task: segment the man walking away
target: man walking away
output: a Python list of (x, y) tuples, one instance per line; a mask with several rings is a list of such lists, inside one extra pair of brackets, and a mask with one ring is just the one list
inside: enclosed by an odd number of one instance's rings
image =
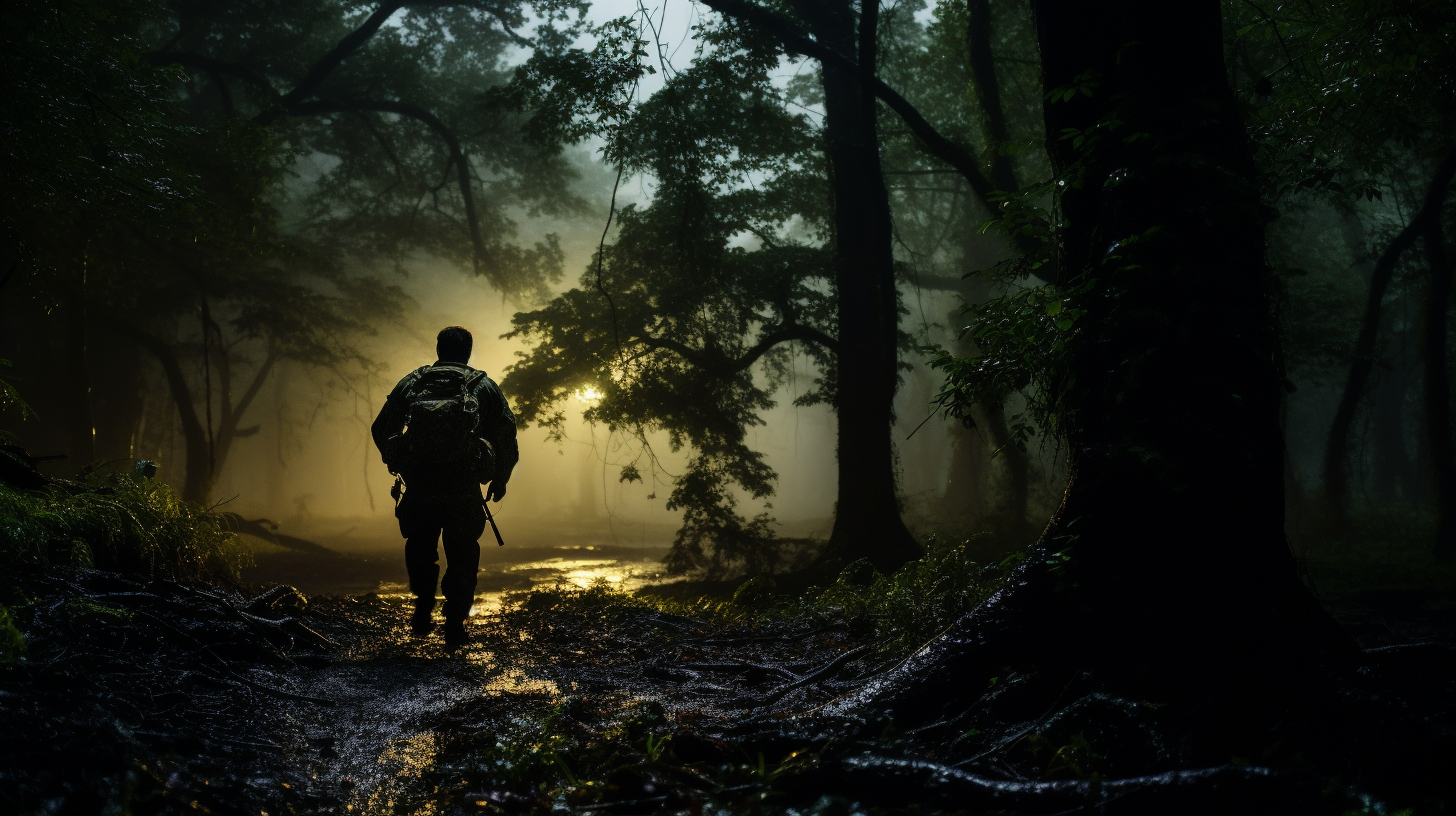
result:
[(519, 458), (515, 420), (499, 387), (484, 373), (468, 366), (474, 340), (465, 328), (454, 326), (443, 329), (437, 337), (437, 362), (411, 372), (392, 390), (372, 427), (372, 437), (390, 471), (401, 478), (406, 488), (395, 509), (405, 543), (405, 557), (411, 591), (416, 597), (411, 631), (422, 638), (432, 630), (436, 587), (439, 576), (437, 543), (442, 537), (448, 570), (439, 585), (444, 595), (445, 642), (453, 648), (465, 642), (464, 621), (473, 602), (479, 562), (479, 540), (487, 521), (480, 485), (489, 482), (488, 498), (499, 503), (506, 493), (506, 485)]

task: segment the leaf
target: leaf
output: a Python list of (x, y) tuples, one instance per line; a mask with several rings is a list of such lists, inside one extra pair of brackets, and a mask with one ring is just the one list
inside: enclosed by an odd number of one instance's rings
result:
[(1057, 316), (1062, 310), (1062, 302), (1059, 300), (1047, 302), (1045, 309), (1048, 316)]

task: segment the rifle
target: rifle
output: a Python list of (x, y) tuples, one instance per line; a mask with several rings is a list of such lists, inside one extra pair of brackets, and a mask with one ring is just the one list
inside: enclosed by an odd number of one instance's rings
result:
[(503, 539), (490, 510), (488, 504), (488, 500), (482, 495), (482, 505), (485, 510), (486, 517), (490, 525), (499, 546), (505, 546)]

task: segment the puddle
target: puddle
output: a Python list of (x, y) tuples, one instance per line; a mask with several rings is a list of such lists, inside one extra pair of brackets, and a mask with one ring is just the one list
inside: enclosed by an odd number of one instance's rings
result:
[[(648, 584), (670, 581), (660, 560), (668, 553), (665, 547), (628, 547), (603, 544), (512, 548), (483, 547), (474, 615), (487, 614), (499, 610), (504, 596), (539, 586), (569, 585), (584, 589), (600, 581), (629, 592)], [(325, 554), (301, 553), (257, 553), (257, 564), (244, 572), (245, 581), (261, 585), (281, 583), (295, 586), (307, 595), (357, 595), (374, 591), (387, 598), (409, 597), (402, 545), (397, 549)]]
[[(631, 592), (650, 584), (660, 584), (670, 580), (659, 559), (581, 558), (560, 556), (505, 565), (496, 564), (482, 567), (479, 577), (481, 591), (477, 592), (471, 616), (480, 616), (500, 612), (507, 595), (526, 591), (537, 586), (564, 586), (586, 589), (600, 582), (619, 590)], [(402, 581), (381, 581), (376, 591), (383, 599), (406, 600), (411, 597), (406, 583)], [(570, 548), (574, 553), (581, 548)]]

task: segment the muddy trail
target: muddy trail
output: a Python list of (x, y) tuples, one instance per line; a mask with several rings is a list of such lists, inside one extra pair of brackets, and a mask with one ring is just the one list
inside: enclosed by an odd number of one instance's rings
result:
[[(1251, 802), (1306, 813), (1381, 812), (1359, 788), (1243, 763), (1115, 776), (1092, 770), (1091, 726), (1105, 727), (1107, 695), (1093, 694), (1035, 722), (991, 722), (947, 742), (895, 731), (887, 717), (845, 724), (804, 714), (892, 668), (899, 659), (864, 618), (805, 607), (784, 615), (752, 615), (754, 586), (720, 606), (713, 622), (605, 589), (543, 588), (469, 621), (469, 644), (449, 652), (438, 636), (410, 638), (405, 601), (377, 594), (306, 598), (286, 586), (262, 591), (137, 580), (94, 570), (34, 572), (20, 582), (33, 601), (15, 621), (29, 644), (25, 659), (0, 669), (0, 702), (7, 738), (0, 742), (0, 810), (6, 813), (429, 814), (458, 813), (816, 813), (1094, 813), (1229, 812)], [(1453, 621), (1447, 617), (1391, 615), (1368, 609), (1350, 611), (1345, 622), (1372, 648), (1416, 655), (1415, 673), (1432, 672), (1420, 654), (1448, 654)], [(1452, 682), (1447, 668), (1419, 702), (1450, 722)], [(1017, 689), (1014, 676), (987, 693), (988, 698)], [(1120, 701), (1143, 714), (1157, 705)]]
[[(582, 602), (593, 592), (540, 592), (509, 612), (473, 617), (467, 647), (447, 652), (438, 634), (422, 639), (407, 635), (407, 604), (375, 594), (307, 599), (285, 586), (254, 595), (238, 589), (137, 581), (109, 573), (83, 570), (30, 575), (24, 586), (38, 600), (19, 623), (29, 644), (25, 661), (0, 669), (7, 737), (0, 745), (0, 809), (7, 813), (188, 812), (231, 814), (338, 813), (412, 813), (552, 810), (606, 798), (608, 811), (620, 812), (623, 790), (660, 808), (669, 798), (644, 779), (595, 783), (582, 779), (571, 797), (558, 789), (554, 800), (535, 776), (571, 770), (557, 735), (543, 731), (565, 711), (600, 720), (616, 767), (630, 765), (622, 750), (658, 760), (671, 724), (726, 721), (754, 708), (820, 699), (876, 665), (870, 646), (841, 624), (787, 625), (776, 631), (737, 634), (641, 605)], [(672, 796), (711, 795), (726, 788), (721, 781), (687, 776)], [(475, 788), (452, 783), (450, 758), (475, 764)], [(762, 757), (744, 757), (743, 775), (767, 780)], [(479, 774), (481, 761), (496, 763), (496, 777)]]

